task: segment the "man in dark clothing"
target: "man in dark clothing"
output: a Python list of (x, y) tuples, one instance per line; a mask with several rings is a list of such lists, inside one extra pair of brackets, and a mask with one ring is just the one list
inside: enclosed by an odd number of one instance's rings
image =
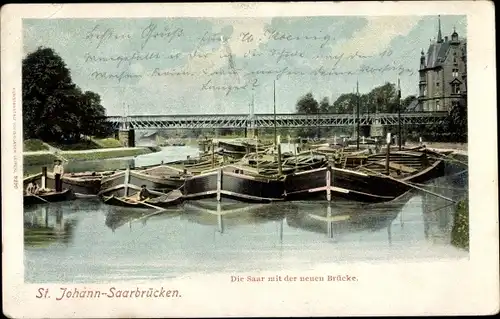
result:
[(146, 187), (146, 185), (142, 185), (141, 188), (141, 190), (139, 194), (139, 200), (142, 201), (148, 199), (150, 196), (150, 194)]

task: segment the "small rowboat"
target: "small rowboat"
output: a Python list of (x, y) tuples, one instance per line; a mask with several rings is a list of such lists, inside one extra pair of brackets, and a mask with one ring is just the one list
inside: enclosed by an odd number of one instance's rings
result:
[(151, 198), (144, 201), (140, 201), (136, 199), (127, 198), (123, 197), (109, 196), (103, 196), (103, 200), (105, 204), (122, 207), (139, 208), (149, 209), (152, 208), (166, 208), (178, 205), (184, 200), (182, 192), (178, 190), (174, 190), (166, 194), (161, 195), (154, 198)]
[(75, 195), (71, 189), (66, 189), (61, 192), (50, 191), (34, 195), (30, 194), (25, 194), (23, 198), (23, 204), (26, 205), (42, 204), (50, 202), (58, 202), (75, 199)]

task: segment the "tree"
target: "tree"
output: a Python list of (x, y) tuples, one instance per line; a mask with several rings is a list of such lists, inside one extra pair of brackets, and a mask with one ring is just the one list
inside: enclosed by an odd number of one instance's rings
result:
[(36, 138), (49, 142), (72, 143), (77, 142), (81, 139), (82, 135), (109, 134), (110, 126), (104, 121), (105, 111), (98, 94), (88, 91), (84, 93), (72, 81), (70, 72), (62, 58), (49, 48), (39, 47), (36, 51), (29, 54), (22, 60), (23, 128), (24, 139)]
[[(296, 109), (297, 113), (302, 114), (319, 114), (319, 110), (320, 111), (318, 102), (313, 97), (312, 93), (308, 93), (297, 101)], [(317, 128), (304, 128), (299, 130), (298, 131), (298, 135), (302, 137), (314, 137), (319, 133)]]
[(448, 119), (448, 130), (451, 134), (452, 140), (456, 142), (467, 142), (468, 130), (467, 113), (467, 109), (466, 104), (462, 101), (454, 105), (449, 114)]
[(328, 97), (324, 97), (319, 104), (319, 112), (322, 113), (330, 113), (330, 106)]
[(351, 93), (345, 93), (340, 95), (334, 103), (333, 102), (332, 108), (335, 113), (347, 113), (352, 114), (356, 107), (358, 98), (357, 94)]
[(388, 113), (396, 113), (399, 104), (396, 86), (395, 84), (389, 83), (388, 82), (383, 85), (375, 88), (370, 91), (364, 99), (367, 104), (365, 109), (370, 113), (380, 112), (381, 113), (387, 112)]
[(50, 49), (46, 48), (40, 48), (35, 52), (30, 54), (22, 61), (22, 80), (23, 102), (23, 118), (24, 134), (25, 138), (41, 138), (48, 141), (52, 140), (61, 133), (61, 127), (65, 125), (55, 120), (61, 111), (61, 101), (65, 95), (61, 92), (74, 90), (76, 86), (72, 83), (70, 73), (63, 60)]
[(307, 94), (298, 100), (297, 103), (296, 107), (297, 113), (308, 114), (317, 114), (319, 111), (319, 105), (317, 101), (313, 97), (312, 93), (307, 93)]
[(81, 127), (81, 133), (85, 135), (92, 135), (98, 137), (104, 137), (108, 136), (112, 133), (113, 129), (110, 123), (105, 121), (105, 108), (101, 104), (101, 97), (97, 94), (90, 91), (86, 91), (81, 97), (80, 103), (81, 119), (85, 120), (86, 125)]

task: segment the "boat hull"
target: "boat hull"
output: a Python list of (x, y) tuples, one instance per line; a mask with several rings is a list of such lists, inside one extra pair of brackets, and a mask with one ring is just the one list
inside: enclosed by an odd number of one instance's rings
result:
[[(111, 176), (104, 178), (101, 183), (99, 195), (105, 196), (126, 197), (136, 193), (142, 185), (146, 185), (146, 189), (164, 193), (181, 188), (185, 180), (178, 177), (176, 178), (165, 178), (152, 175), (144, 174), (140, 172), (131, 171), (128, 173), (125, 171), (121, 171)], [(128, 184), (128, 187), (123, 186)]]
[(299, 200), (328, 199), (328, 188), (330, 191), (330, 200), (348, 200), (364, 202), (377, 202), (388, 201), (393, 199), (407, 191), (409, 187), (403, 184), (388, 178), (371, 175), (353, 171), (335, 168), (322, 168), (293, 174), (286, 177), (284, 183), (287, 200)]
[[(182, 193), (179, 192), (178, 194), (172, 194), (171, 196), (165, 195), (168, 197), (163, 200), (158, 198), (147, 200), (143, 202), (127, 200), (113, 196), (103, 198), (105, 204), (122, 207), (134, 208), (151, 209), (157, 207), (162, 208), (166, 208), (176, 206), (183, 202), (183, 198)], [(156, 207), (149, 206), (151, 205)]]
[(220, 170), (192, 177), (186, 180), (183, 188), (183, 192), (186, 199), (192, 200), (213, 197), (233, 199), (239, 201), (253, 203), (265, 203), (283, 200), (284, 186), (283, 181), (263, 178), (259, 178), (247, 175), (236, 173), (224, 172)]
[(328, 189), (332, 200), (342, 199), (363, 202), (382, 202), (391, 200), (403, 194), (412, 188), (411, 183), (422, 183), (435, 178), (443, 176), (445, 166), (443, 160), (437, 160), (429, 163), (425, 169), (415, 169), (420, 165), (421, 153), (414, 156), (405, 154), (407, 163), (416, 167), (404, 166), (412, 170), (411, 174), (403, 177), (397, 178), (386, 176), (379, 172), (365, 173), (358, 171), (336, 168), (322, 168), (288, 175), (285, 179), (286, 200), (324, 199), (328, 199)]
[[(67, 176), (63, 176), (61, 180), (62, 180), (62, 189), (71, 189), (76, 194), (91, 195), (95, 195), (99, 192), (101, 184), (101, 176), (87, 176), (77, 177)], [(24, 187), (25, 189), (30, 182), (36, 182), (40, 187), (41, 183), (42, 177), (41, 173), (32, 176), (34, 177), (29, 177), (24, 180)], [(48, 173), (46, 180), (46, 188), (55, 189), (55, 181), (53, 173)]]
[(67, 189), (59, 193), (54, 192), (45, 194), (37, 194), (36, 196), (32, 195), (24, 195), (23, 200), (23, 205), (25, 206), (29, 205), (42, 204), (56, 202), (60, 202), (74, 199), (75, 197), (74, 193), (71, 189)]

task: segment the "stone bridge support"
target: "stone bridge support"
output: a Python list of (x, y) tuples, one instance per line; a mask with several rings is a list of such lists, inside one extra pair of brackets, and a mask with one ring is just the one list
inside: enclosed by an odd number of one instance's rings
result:
[(120, 129), (118, 133), (118, 139), (124, 147), (135, 147), (135, 130), (133, 129)]

